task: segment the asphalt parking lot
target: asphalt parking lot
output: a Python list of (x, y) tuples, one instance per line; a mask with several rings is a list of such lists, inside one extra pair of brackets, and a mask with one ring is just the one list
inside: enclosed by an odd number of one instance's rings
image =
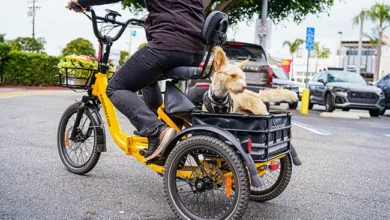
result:
[[(87, 175), (79, 176), (69, 173), (62, 164), (57, 151), (56, 136), (58, 122), (65, 108), (83, 95), (68, 91), (46, 91), (0, 90), (0, 219), (160, 219), (176, 219), (164, 198), (162, 186), (162, 178), (132, 158), (127, 156), (116, 146), (108, 134), (108, 152), (103, 154), (97, 166)], [(251, 202), (243, 219), (390, 219), (390, 184), (388, 171), (390, 166), (390, 111), (378, 118), (362, 118), (358, 120), (321, 118), (322, 108), (317, 106), (306, 115), (302, 115), (293, 110), (293, 142), (303, 163), (301, 167), (293, 167), (292, 179), (286, 190), (277, 198), (265, 203)], [(134, 130), (126, 118), (120, 115), (122, 127), (125, 133), (132, 134)]]

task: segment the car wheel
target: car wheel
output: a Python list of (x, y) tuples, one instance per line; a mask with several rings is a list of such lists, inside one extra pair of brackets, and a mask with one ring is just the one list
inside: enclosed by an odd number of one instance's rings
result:
[(334, 107), (331, 95), (329, 92), (326, 96), (325, 101), (326, 112), (332, 112), (334, 111)]
[(380, 109), (377, 109), (373, 110), (369, 110), (370, 116), (373, 117), (378, 117), (379, 116), (381, 112)]
[(312, 109), (314, 105), (314, 104), (309, 101), (309, 109)]
[(296, 109), (298, 106), (298, 102), (292, 102), (294, 103), (289, 103), (289, 109)]
[(343, 108), (342, 111), (349, 111), (351, 109), (347, 108)]

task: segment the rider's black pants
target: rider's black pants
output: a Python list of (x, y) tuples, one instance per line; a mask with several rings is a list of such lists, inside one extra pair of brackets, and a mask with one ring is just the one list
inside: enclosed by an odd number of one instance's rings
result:
[[(155, 112), (162, 103), (162, 97), (157, 80), (162, 74), (163, 71), (178, 66), (198, 66), (202, 60), (202, 55), (173, 51), (159, 50), (145, 46), (134, 54), (130, 58), (118, 71), (110, 80), (106, 91), (107, 95), (113, 104), (120, 112), (126, 116), (141, 135), (148, 136), (159, 126), (164, 123), (159, 121)], [(142, 89), (144, 101), (135, 93)]]

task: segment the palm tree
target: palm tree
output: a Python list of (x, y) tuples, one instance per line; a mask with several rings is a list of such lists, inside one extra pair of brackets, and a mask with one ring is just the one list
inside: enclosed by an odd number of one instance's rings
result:
[(367, 11), (365, 15), (365, 18), (370, 20), (373, 22), (379, 22), (379, 29), (377, 46), (377, 55), (376, 59), (375, 68), (374, 81), (377, 81), (379, 77), (380, 59), (382, 54), (382, 50), (381, 49), (382, 45), (383, 27), (385, 24), (390, 22), (390, 5), (388, 5), (376, 3), (369, 9)]
[(328, 48), (324, 48), (324, 46), (320, 47), (319, 41), (318, 43), (317, 41), (314, 45), (314, 50), (317, 58), (316, 63), (316, 73), (318, 69), (318, 60), (321, 59), (325, 58), (329, 58), (330, 53), (331, 53), (329, 49)]
[(363, 28), (364, 19), (367, 13), (367, 10), (362, 10), (360, 13), (353, 18), (353, 25), (356, 25), (360, 23), (360, 28), (359, 41), (358, 50), (357, 69), (357, 74), (360, 74), (361, 67), (360, 69), (361, 64), (362, 46)]
[[(379, 36), (378, 32), (379, 28), (372, 28), (373, 34), (371, 35), (369, 35), (365, 33), (363, 33), (363, 36), (367, 38), (371, 45), (376, 46), (378, 43)], [(382, 39), (382, 45), (387, 45), (389, 44), (385, 42), (383, 38)], [(383, 29), (383, 31), (388, 27), (390, 26), (385, 26)]]
[(297, 38), (299, 39), (295, 39), (293, 42), (287, 41), (286, 40), (283, 44), (283, 48), (286, 44), (289, 48), (289, 51), (292, 57), (291, 66), (291, 78), (293, 78), (293, 65), (294, 55), (298, 49), (300, 45), (302, 45), (305, 41), (303, 39)]

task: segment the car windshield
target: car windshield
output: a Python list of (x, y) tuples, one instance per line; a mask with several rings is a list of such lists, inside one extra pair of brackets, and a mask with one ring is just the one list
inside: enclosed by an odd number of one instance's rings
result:
[(286, 72), (281, 68), (273, 68), (273, 74), (275, 78), (288, 80), (288, 77)]
[(248, 60), (255, 61), (264, 60), (264, 51), (260, 48), (253, 47), (239, 46), (229, 46), (231, 45), (224, 47), (224, 50), (228, 58), (228, 59), (243, 60), (250, 59)]
[(350, 72), (341, 71), (339, 72), (333, 72), (329, 73), (329, 82), (335, 82), (348, 83), (367, 84), (363, 77), (356, 73)]

